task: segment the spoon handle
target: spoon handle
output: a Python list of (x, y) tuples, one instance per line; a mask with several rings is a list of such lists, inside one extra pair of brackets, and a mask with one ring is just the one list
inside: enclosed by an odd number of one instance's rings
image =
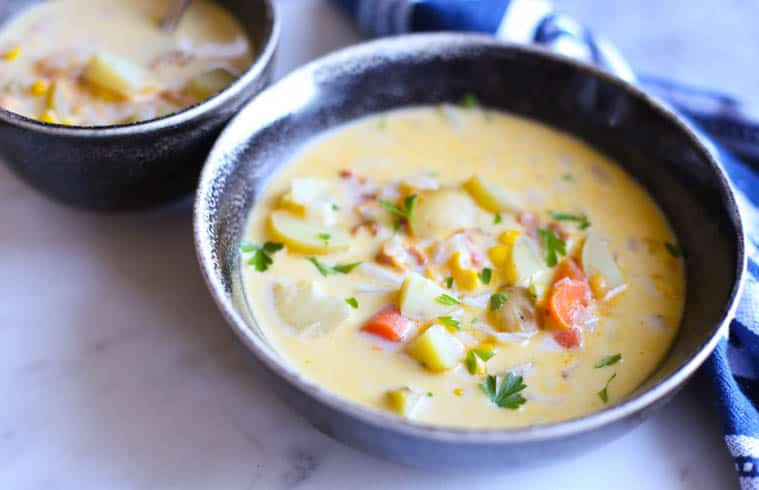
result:
[(160, 25), (162, 30), (166, 32), (173, 32), (176, 28), (182, 16), (190, 4), (192, 0), (172, 0), (166, 14), (162, 20)]

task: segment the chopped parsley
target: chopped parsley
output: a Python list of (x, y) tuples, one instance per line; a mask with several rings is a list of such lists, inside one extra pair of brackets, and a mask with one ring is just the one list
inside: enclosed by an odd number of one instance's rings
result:
[(587, 216), (583, 214), (577, 214), (565, 213), (553, 211), (549, 211), (551, 218), (558, 221), (571, 221), (577, 223), (579, 229), (584, 230), (590, 227), (591, 223)]
[(463, 96), (458, 104), (463, 108), (468, 109), (478, 108), (480, 104), (477, 98), (474, 94), (468, 93)]
[(489, 300), (489, 307), (490, 311), (496, 311), (500, 309), (510, 297), (506, 293), (499, 293), (492, 294)]
[(350, 297), (345, 299), (345, 302), (353, 308), (356, 309), (360, 306), (359, 305), (358, 300), (354, 297)]
[(444, 279), (444, 282), (447, 288), (450, 289), (453, 287), (454, 278), (450, 276)]
[(402, 209), (395, 204), (387, 200), (382, 199), (378, 202), (383, 208), (399, 217), (403, 217), (410, 221), (413, 221), (413, 209), (417, 198), (416, 194), (408, 196), (404, 200), (404, 208)]
[(261, 247), (249, 241), (245, 241), (241, 243), (240, 248), (243, 253), (252, 253), (253, 255), (248, 259), (247, 264), (255, 268), (255, 270), (261, 272), (266, 271), (273, 262), (271, 254), (275, 253), (284, 247), (283, 243), (271, 242), (265, 242)]
[(622, 355), (619, 353), (611, 355), (605, 357), (595, 364), (594, 368), (602, 368), (608, 366), (614, 365), (622, 359)]
[(544, 260), (549, 267), (557, 266), (559, 255), (566, 255), (566, 243), (560, 238), (559, 238), (554, 230), (550, 228), (539, 228), (537, 232), (544, 245)]
[(317, 238), (325, 243), (325, 246), (327, 246), (331, 237), (332, 236), (328, 233), (319, 233), (318, 235), (317, 233)]
[(493, 224), (498, 224), (502, 222), (502, 217), (500, 213), (495, 213), (494, 215)]
[(608, 403), (608, 387), (611, 381), (616, 377), (616, 373), (614, 373), (607, 381), (602, 390), (601, 390), (597, 393), (599, 397), (604, 403)]
[(682, 248), (678, 245), (674, 243), (668, 242), (666, 242), (665, 245), (666, 250), (670, 253), (671, 256), (675, 258), (679, 258), (683, 256), (683, 252)]
[(460, 330), (460, 322), (450, 316), (441, 316), (437, 318), (439, 322), (450, 330), (456, 331)]
[(478, 273), (478, 276), (480, 280), (483, 284), (487, 285), (490, 283), (492, 276), (492, 269), (486, 267), (486, 268), (481, 269), (483, 270)]
[(567, 173), (561, 176), (561, 180), (568, 182), (572, 182), (574, 181), (574, 177), (571, 173)]
[(434, 299), (436, 301), (441, 304), (451, 306), (460, 304), (459, 300), (447, 294), (442, 294)]
[(338, 205), (334, 203), (331, 203), (331, 209), (334, 211), (339, 211), (339, 209), (340, 209)]
[(320, 261), (314, 257), (309, 257), (308, 259), (317, 269), (323, 276), (327, 276), (336, 274), (340, 273), (345, 274), (349, 273), (359, 265), (363, 262), (348, 263), (344, 264), (338, 264), (331, 266)]
[(524, 384), (523, 377), (509, 372), (502, 382), (500, 388), (497, 389), (497, 380), (496, 376), (490, 375), (486, 376), (480, 386), (482, 390), (494, 404), (501, 408), (516, 409), (527, 401), (520, 392), (528, 387)]
[(478, 358), (484, 362), (488, 361), (491, 358), (495, 355), (493, 351), (477, 348), (468, 350), (466, 357), (466, 365), (469, 373), (473, 375), (476, 374), (477, 366), (477, 360)]
[(433, 397), (433, 393), (428, 391), (426, 395), (429, 397)]

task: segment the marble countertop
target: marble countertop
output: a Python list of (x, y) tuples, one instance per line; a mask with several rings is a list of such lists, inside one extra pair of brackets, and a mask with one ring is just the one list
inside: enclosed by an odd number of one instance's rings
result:
[[(207, 293), (196, 264), (191, 237), (191, 210), (188, 202), (156, 213), (127, 215), (90, 214), (51, 203), (0, 166), (0, 424), (0, 489), (99, 489), (366, 489), (544, 488), (585, 489), (737, 489), (736, 477), (722, 442), (718, 420), (699, 379), (695, 379), (669, 405), (633, 431), (606, 446), (568, 460), (552, 461), (537, 469), (506, 467), (499, 471), (434, 473), (390, 464), (351, 450), (319, 433), (275, 397), (245, 362), (246, 353), (226, 326)], [(353, 29), (325, 2), (284, 0), (280, 2), (284, 23), (277, 76), (312, 58), (359, 39)]]

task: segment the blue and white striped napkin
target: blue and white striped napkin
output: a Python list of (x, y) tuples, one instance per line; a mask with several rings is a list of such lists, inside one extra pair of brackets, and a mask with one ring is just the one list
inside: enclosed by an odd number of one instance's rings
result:
[[(726, 445), (734, 458), (742, 489), (759, 490), (759, 353), (759, 174), (724, 150), (720, 149), (723, 164), (734, 185), (747, 236), (748, 272), (744, 291), (737, 310), (736, 317), (731, 323), (729, 339), (722, 340), (703, 368), (712, 383), (723, 421)], [(554, 12), (550, 4), (542, 0), (333, 0), (354, 18), (364, 32), (375, 37), (418, 31), (469, 31), (489, 33), (514, 42), (533, 43)]]

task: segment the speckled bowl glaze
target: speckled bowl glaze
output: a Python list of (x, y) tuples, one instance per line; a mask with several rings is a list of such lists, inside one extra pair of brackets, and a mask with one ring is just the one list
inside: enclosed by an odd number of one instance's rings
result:
[[(279, 32), (279, 24), (270, 0), (217, 0), (239, 19), (258, 51), (256, 59), (241, 77), (221, 92), (189, 108), (161, 118), (125, 125), (82, 127), (47, 124), (0, 109), (0, 157), (20, 176), (33, 186), (49, 196), (74, 206), (104, 210), (126, 210), (157, 206), (190, 194), (196, 186), (199, 172), (211, 146), (223, 127), (241, 108), (244, 104), (268, 83)], [(0, 1), (0, 24), (21, 10), (38, 1), (22, 0)]]
[[(492, 38), (460, 34), (427, 34), (378, 41), (343, 50), (305, 66), (262, 93), (235, 118), (214, 146), (201, 176), (195, 208), (195, 238), (199, 262), (213, 296), (235, 332), (251, 352), (261, 374), (281, 396), (323, 432), (351, 446), (389, 460), (426, 467), (449, 468), (476, 465), (514, 465), (547, 461), (590, 448), (629, 430), (672, 397), (712, 351), (733, 313), (745, 260), (741, 224), (734, 197), (715, 156), (683, 120), (639, 90), (596, 69), (534, 49), (504, 44)], [(554, 424), (507, 430), (481, 430), (425, 426), (356, 404), (327, 391), (289, 365), (260, 334), (253, 312), (247, 310), (241, 291), (238, 246), (247, 217), (273, 172), (310, 138), (336, 126), (370, 113), (411, 105), (457, 101), (466, 93), (475, 93), (482, 104), (525, 116), (572, 134), (603, 151), (617, 161), (647, 189), (666, 213), (687, 253), (687, 277), (709, 279), (689, 281), (682, 329), (669, 355), (652, 376), (625, 401), (586, 416)]]

